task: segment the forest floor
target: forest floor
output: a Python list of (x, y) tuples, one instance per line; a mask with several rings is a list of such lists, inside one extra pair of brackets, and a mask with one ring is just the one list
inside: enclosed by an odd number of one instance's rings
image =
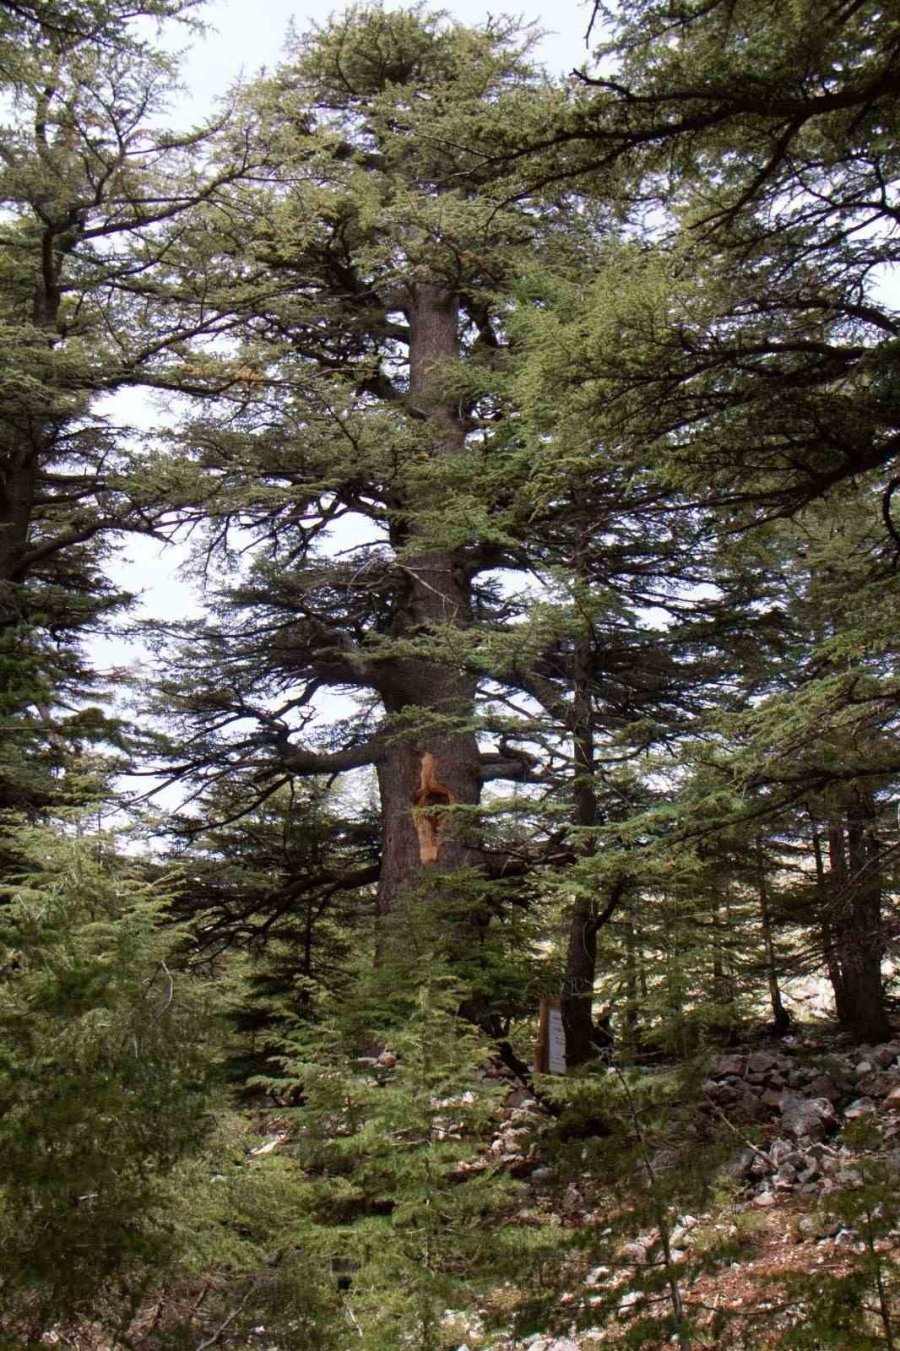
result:
[[(568, 1106), (558, 1117), (546, 1109), (550, 1080), (539, 1081), (536, 1095), (495, 1064), (484, 1070), (499, 1092), (494, 1124), (456, 1173), (456, 1182), (481, 1172), (508, 1175), (510, 1202), (503, 1214), (489, 1216), (491, 1230), (521, 1246), (524, 1280), (509, 1279), (444, 1319), (442, 1351), (594, 1351), (598, 1347), (795, 1351), (852, 1351), (895, 1344), (893, 1326), (900, 1316), (900, 1037), (878, 1046), (852, 1045), (819, 1027), (778, 1041), (763, 1039), (697, 1060), (686, 1078), (683, 1062), (642, 1067), (601, 1067), (590, 1077), (597, 1086), (624, 1084), (630, 1110), (611, 1131), (599, 1126), (597, 1114)], [(199, 1330), (184, 1346), (282, 1351), (263, 1324), (249, 1334), (224, 1325), (211, 1342), (203, 1326), (205, 1300), (218, 1284), (213, 1275), (188, 1287), (168, 1290), (141, 1319), (146, 1334), (126, 1344), (141, 1351), (170, 1320)], [(291, 1154), (292, 1118), (265, 1112), (247, 1154), (257, 1160)], [(80, 1351), (111, 1351), (111, 1344), (82, 1328), (67, 1335), (47, 1334), (43, 1343)]]
[[(895, 1195), (900, 1177), (900, 1037), (878, 1046), (852, 1045), (822, 1028), (713, 1055), (687, 1109), (671, 1115), (654, 1138), (651, 1109), (636, 1107), (635, 1124), (643, 1118), (643, 1143), (629, 1176), (611, 1185), (601, 1166), (587, 1169), (563, 1187), (560, 1154), (543, 1161), (541, 1140), (553, 1139), (545, 1124), (529, 1136), (521, 1123), (537, 1119), (539, 1106), (520, 1091), (512, 1093), (492, 1147), (521, 1176), (529, 1163), (534, 1210), (523, 1209), (511, 1222), (557, 1224), (562, 1231), (579, 1230), (561, 1290), (544, 1332), (500, 1340), (480, 1336), (473, 1322), (458, 1351), (583, 1351), (602, 1346), (746, 1348), (833, 1348), (837, 1351), (894, 1344), (900, 1289), (900, 1205)], [(695, 1164), (703, 1208), (686, 1214), (682, 1173)], [(677, 1067), (657, 1066), (644, 1074), (651, 1083)], [(629, 1100), (640, 1100), (641, 1074), (638, 1070)], [(599, 1154), (582, 1144), (582, 1158), (603, 1159), (602, 1141)], [(687, 1121), (687, 1140), (677, 1140)], [(701, 1163), (705, 1147), (712, 1162)]]

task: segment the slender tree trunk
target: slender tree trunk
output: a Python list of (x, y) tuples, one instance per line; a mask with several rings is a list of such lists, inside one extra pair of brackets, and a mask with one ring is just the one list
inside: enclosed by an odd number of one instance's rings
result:
[[(599, 924), (595, 898), (589, 894), (578, 894), (570, 921), (565, 980), (562, 998), (562, 1016), (565, 1033), (567, 1067), (575, 1067), (591, 1059), (595, 1053), (592, 1002), (596, 972), (597, 938)], [(592, 650), (590, 635), (580, 638), (576, 650), (572, 715), (574, 750), (573, 821), (576, 826), (586, 831), (579, 841), (579, 851), (587, 855), (593, 853), (595, 845), (589, 831), (597, 822), (598, 811), (594, 772), (594, 711), (590, 679)]]
[(831, 920), (828, 891), (828, 879), (825, 868), (822, 841), (817, 822), (811, 816), (812, 828), (812, 840), (819, 897), (820, 927), (823, 954), (834, 997), (836, 1014), (841, 1025), (846, 1025), (847, 1012), (841, 970), (837, 958), (833, 928)]
[[(670, 909), (670, 898), (664, 893), (661, 899), (665, 950), (665, 1002), (672, 1029), (673, 1040), (683, 1054), (688, 1054), (690, 1049), (687, 1044), (684, 1016), (684, 967), (678, 930), (677, 915), (673, 915)], [(677, 906), (677, 900), (673, 898), (673, 904)]]
[(728, 965), (725, 947), (725, 940), (729, 931), (727, 921), (723, 921), (719, 896), (713, 896), (712, 914), (712, 988), (715, 1003), (723, 1008), (734, 1003), (734, 984)]
[(765, 856), (762, 839), (757, 838), (757, 871), (761, 926), (764, 945), (766, 971), (770, 1002), (773, 1015), (773, 1029), (776, 1035), (783, 1036), (791, 1029), (791, 1018), (784, 1006), (780, 991), (776, 958), (772, 929), (768, 884), (765, 862)]
[(637, 1052), (638, 1032), (639, 990), (642, 997), (646, 1002), (647, 994), (646, 977), (642, 955), (637, 950), (636, 932), (632, 914), (628, 913), (625, 918), (624, 928), (625, 940), (625, 1004), (623, 1014), (622, 1039), (624, 1048), (631, 1057)]

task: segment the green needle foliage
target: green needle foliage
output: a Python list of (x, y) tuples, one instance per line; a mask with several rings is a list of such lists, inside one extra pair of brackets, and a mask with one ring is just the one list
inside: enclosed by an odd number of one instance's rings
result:
[[(898, 312), (886, 285), (897, 250), (899, 20), (884, 0), (625, 0), (593, 11), (608, 24), (597, 70), (564, 88), (533, 65), (534, 32), (504, 17), (471, 29), (427, 7), (358, 6), (291, 42), (285, 64), (239, 92), (217, 131), (170, 135), (156, 125), (176, 62), (144, 38), (148, 19), (193, 22), (193, 0), (0, 0), (0, 810), (9, 813), (0, 836), (0, 1342), (15, 1348), (92, 1339), (113, 1350), (481, 1351), (515, 1332), (602, 1330), (611, 1346), (710, 1345), (730, 1336), (729, 1313), (709, 1318), (687, 1289), (741, 1252), (714, 1237), (678, 1248), (683, 1211), (725, 1206), (735, 1124), (699, 1100), (703, 1051), (763, 1024), (784, 1035), (792, 977), (828, 972), (840, 1028), (875, 1045), (891, 1035), (888, 971), (898, 873)], [(189, 796), (161, 828), (181, 871), (127, 859), (64, 812), (100, 802), (113, 761), (138, 740), (102, 708), (85, 640), (126, 603), (102, 570), (115, 534), (168, 535), (189, 532), (211, 604), (202, 620), (154, 626), (164, 662), (146, 740)], [(895, 1345), (894, 1207), (887, 1150), (858, 1138), (858, 1168), (831, 1200), (853, 1235), (840, 1269), (797, 1288), (792, 1347)], [(539, 996), (558, 994), (570, 1072), (539, 1082), (523, 1128), (500, 1113), (497, 1056), (524, 1086)], [(135, 438), (98, 399), (138, 384), (177, 395), (179, 427)], [(507, 1152), (508, 1135), (534, 1130), (542, 1154)], [(588, 1296), (573, 1291), (586, 1261), (599, 1272)]]
[(444, 1351), (460, 1342), (447, 1311), (471, 1308), (473, 1300), (522, 1267), (502, 1236), (502, 1217), (514, 1206), (516, 1187), (485, 1152), (485, 1134), (503, 1087), (483, 1073), (490, 1056), (490, 1043), (459, 1011), (468, 996), (436, 946), (422, 959), (421, 947), (433, 925), (429, 916), (405, 916), (405, 931), (418, 951), (399, 957), (395, 952), (372, 966), (369, 954), (314, 1030), (301, 1028), (285, 1044), (285, 1070), (302, 1102), (290, 1115), (295, 1133), (290, 1152), (306, 1175), (300, 1193), (310, 1226), (310, 1241), (332, 1264), (348, 1329), (343, 1345), (383, 1351), (402, 1345), (421, 1351)]
[(14, 1345), (82, 1314), (115, 1327), (180, 1256), (171, 1220), (177, 1208), (172, 1172), (203, 1144), (212, 1123), (217, 1060), (216, 1002), (210, 987), (192, 977), (178, 961), (179, 932), (162, 926), (172, 890), (147, 884), (104, 837), (79, 836), (69, 827), (59, 830), (27, 828), (18, 833), (15, 850), (31, 866), (4, 888), (6, 902), (0, 910), (0, 1144), (5, 1166), (0, 1193), (2, 1329)]

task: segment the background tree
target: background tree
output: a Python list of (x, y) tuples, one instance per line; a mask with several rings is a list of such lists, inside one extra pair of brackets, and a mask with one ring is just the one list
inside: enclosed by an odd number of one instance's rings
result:
[[(896, 260), (891, 202), (897, 162), (883, 134), (897, 116), (895, 23), (875, 5), (833, 6), (814, 24), (807, 8), (748, 3), (687, 6), (637, 3), (594, 13), (608, 21), (611, 38), (601, 53), (611, 73), (582, 78), (582, 97), (561, 110), (558, 132), (528, 147), (534, 180), (618, 193), (629, 229), (653, 247), (627, 245), (585, 298), (568, 295), (532, 319), (530, 378), (542, 393), (531, 402), (545, 435), (551, 399), (560, 410), (554, 430), (560, 444), (578, 447), (600, 483), (618, 475), (641, 485), (647, 500), (698, 523), (708, 541), (706, 586), (737, 570), (743, 579), (728, 608), (775, 647), (776, 664), (767, 667), (744, 645), (737, 676), (744, 694), (718, 687), (760, 757), (753, 770), (754, 813), (789, 816), (798, 797), (825, 786), (834, 801), (841, 780), (861, 839), (891, 772), (878, 736), (862, 732), (861, 687), (874, 725), (893, 716), (889, 620), (881, 604), (894, 587), (891, 558), (897, 539), (891, 510), (897, 417), (890, 392), (896, 315), (885, 281)], [(859, 850), (854, 876), (870, 881), (867, 899), (844, 892), (842, 925), (859, 906), (851, 967), (869, 965), (869, 978), (853, 999), (856, 1035), (883, 1036), (887, 1028), (880, 994), (876, 849), (869, 829), (868, 862)], [(798, 518), (798, 531), (772, 532), (766, 522)], [(807, 553), (815, 561), (805, 582), (794, 567)], [(829, 551), (858, 549), (853, 566)], [(854, 579), (840, 600), (837, 578)], [(848, 741), (837, 728), (856, 728)]]
[(177, 137), (158, 129), (158, 120), (174, 77), (174, 61), (143, 36), (142, 20), (187, 19), (195, 4), (150, 0), (144, 5), (89, 3), (2, 6), (0, 36), (8, 98), (0, 140), (0, 198), (5, 206), (0, 245), (4, 295), (0, 320), (3, 378), (0, 430), (0, 708), (6, 731), (0, 800), (7, 807), (33, 808), (60, 793), (62, 763), (73, 744), (97, 742), (114, 730), (97, 708), (84, 709), (94, 681), (79, 640), (124, 603), (101, 570), (115, 531), (159, 531), (171, 507), (149, 469), (153, 457), (137, 447), (100, 397), (152, 378), (162, 354), (185, 336), (179, 319), (161, 316), (155, 270), (164, 247), (160, 224), (175, 221), (189, 204), (216, 191), (223, 179), (199, 165), (200, 132)]

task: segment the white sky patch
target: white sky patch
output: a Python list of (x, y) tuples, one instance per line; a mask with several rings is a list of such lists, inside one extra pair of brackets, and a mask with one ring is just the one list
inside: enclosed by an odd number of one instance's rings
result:
[[(152, 117), (155, 124), (184, 130), (212, 120), (235, 85), (281, 63), (290, 26), (300, 34), (346, 11), (351, 6), (331, 3), (299, 8), (294, 0), (213, 0), (199, 16), (208, 27), (206, 35), (192, 38), (188, 30), (173, 26), (162, 29), (168, 50), (183, 52), (178, 86), (166, 112)], [(87, 645), (92, 661), (100, 672), (127, 671), (137, 680), (152, 680), (155, 661), (148, 647), (128, 629), (134, 622), (158, 620), (173, 622), (204, 617), (204, 601), (200, 582), (187, 576), (191, 547), (181, 534), (168, 544), (139, 536), (126, 537), (105, 570), (116, 587), (137, 597), (132, 610), (105, 633), (94, 636)], [(156, 435), (174, 430), (189, 401), (131, 388), (97, 402), (93, 409), (119, 427), (129, 443), (139, 450), (143, 438), (149, 451)], [(593, 5), (561, 0), (533, 56), (556, 79), (585, 64), (589, 56), (584, 40)], [(354, 551), (387, 541), (383, 530), (361, 515), (349, 513), (331, 525), (320, 546), (323, 556), (351, 558)], [(344, 691), (323, 691), (314, 698), (314, 715), (303, 736), (324, 737), (327, 727), (353, 717), (359, 708), (359, 696)], [(483, 24), (488, 14), (478, 0), (459, 0), (447, 8), (451, 17), (465, 24)], [(543, 585), (521, 573), (504, 575), (502, 590), (528, 593), (535, 600), (541, 597)], [(158, 810), (178, 808), (184, 791), (174, 784), (154, 800)], [(152, 785), (145, 779), (122, 781), (124, 791), (146, 791)], [(352, 774), (353, 788), (371, 792), (371, 775)], [(523, 14), (524, 22), (536, 18), (545, 26), (539, 15)]]
[[(167, 121), (177, 128), (188, 128), (212, 117), (230, 89), (241, 79), (252, 79), (262, 68), (273, 69), (282, 58), (290, 25), (300, 33), (350, 8), (345, 3), (300, 7), (292, 0), (214, 0), (200, 14), (209, 32), (191, 42), (187, 31), (174, 26), (164, 30), (171, 50), (186, 48), (180, 76), (181, 93), (173, 99)], [(202, 604), (179, 573), (186, 556), (184, 547), (154, 548), (147, 542), (131, 540), (109, 570), (118, 585), (141, 596), (141, 617), (187, 618), (199, 613)], [(562, 0), (553, 9), (552, 21), (535, 54), (553, 76), (560, 76), (585, 63), (587, 53), (584, 40), (593, 5), (572, 0)], [(96, 406), (124, 426), (150, 434), (174, 424), (174, 414), (162, 397), (130, 389)], [(377, 541), (368, 533), (374, 528), (361, 517), (347, 516), (328, 533), (335, 552)], [(475, 0), (459, 0), (446, 8), (453, 18), (468, 24), (483, 24), (488, 12)], [(524, 20), (541, 17), (524, 13)]]

